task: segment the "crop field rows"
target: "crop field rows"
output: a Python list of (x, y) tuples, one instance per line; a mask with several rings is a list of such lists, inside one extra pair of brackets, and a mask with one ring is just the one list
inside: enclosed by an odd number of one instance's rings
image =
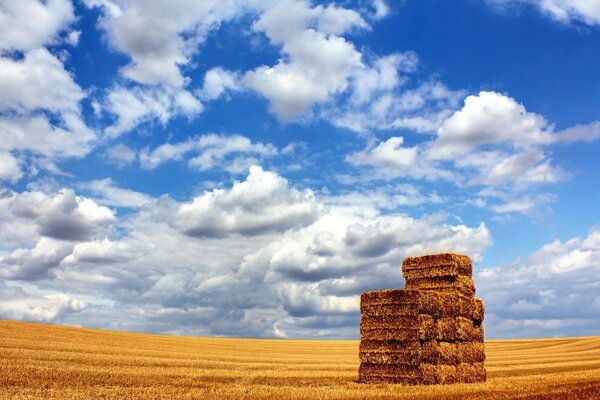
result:
[(0, 321), (0, 399), (266, 399), (383, 399), (387, 398), (414, 399), (556, 399), (600, 398), (600, 337), (523, 340), (500, 340), (486, 341), (486, 366), (488, 378), (486, 383), (426, 386), (370, 385), (358, 383), (358, 341), (240, 339), (184, 337), (115, 332), (8, 321)]

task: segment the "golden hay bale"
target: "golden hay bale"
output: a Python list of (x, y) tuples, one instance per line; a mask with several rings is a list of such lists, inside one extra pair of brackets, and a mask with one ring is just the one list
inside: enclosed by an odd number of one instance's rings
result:
[(461, 343), (456, 343), (458, 355), (459, 360), (463, 363), (483, 363), (486, 357), (485, 354), (485, 348), (484, 343), (472, 342), (459, 342)]
[(459, 382), (459, 376), (456, 365), (450, 365), (434, 364), (424, 363), (420, 365), (422, 372), (422, 384), (447, 384)]
[(422, 358), (424, 363), (437, 364), (449, 364), (454, 365), (464, 361), (460, 359), (457, 343), (449, 342), (441, 342), (434, 340), (422, 343)]
[(381, 341), (379, 340), (361, 340), (359, 346), (359, 352), (368, 351), (399, 351), (416, 352), (421, 351), (421, 344), (419, 340), (400, 341), (396, 340)]
[(459, 276), (455, 277), (439, 277), (410, 279), (406, 279), (405, 289), (409, 290), (428, 291), (444, 292), (457, 293), (461, 293), (467, 296), (474, 296), (475, 292), (475, 286), (471, 277), (465, 276)]
[(448, 253), (442, 254), (429, 255), (418, 257), (409, 257), (404, 260), (402, 266), (402, 271), (404, 276), (408, 277), (407, 272), (409, 275), (412, 271), (421, 270), (429, 270), (438, 267), (443, 267), (448, 270), (452, 270), (457, 271), (451, 275), (453, 276), (462, 275), (471, 276), (472, 272), (472, 264), (469, 257), (463, 255)]
[(387, 364), (379, 364), (361, 363), (359, 367), (359, 380), (364, 381), (368, 380), (370, 378), (386, 378), (391, 379), (386, 381), (388, 382), (392, 379), (410, 379), (418, 382), (422, 377), (422, 369), (418, 366)]
[(446, 318), (441, 318), (437, 320), (437, 331), (438, 335), (436, 339), (446, 341), (454, 341), (456, 340), (472, 342), (483, 342), (483, 329), (481, 325), (476, 324), (473, 320), (462, 317), (448, 317)]
[(428, 315), (423, 315), (423, 318), (419, 315), (395, 315), (391, 313), (385, 314), (378, 314), (374, 315), (367, 313), (363, 313), (361, 317), (361, 324), (372, 326), (378, 326), (385, 327), (390, 326), (413, 327), (423, 322), (422, 319), (426, 320), (425, 322), (433, 321), (433, 317)]
[(465, 383), (486, 382), (486, 371), (483, 361), (478, 363), (462, 363), (458, 364), (456, 368), (459, 381)]
[(435, 319), (429, 315), (420, 315), (414, 319), (414, 323), (403, 326), (396, 323), (378, 323), (372, 324), (368, 321), (361, 320), (360, 328), (361, 340), (423, 340), (432, 339), (437, 336), (437, 325)]
[(416, 366), (420, 365), (422, 361), (422, 354), (420, 349), (413, 351), (359, 351), (359, 358), (361, 363), (377, 364), (381, 365), (382, 364), (407, 365)]

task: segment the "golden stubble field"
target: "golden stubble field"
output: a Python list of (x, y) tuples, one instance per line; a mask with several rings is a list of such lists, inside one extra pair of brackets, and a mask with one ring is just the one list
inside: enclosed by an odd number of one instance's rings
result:
[(482, 384), (461, 384), (446, 386), (409, 387), (397, 385), (366, 385), (356, 383), (358, 364), (358, 341), (233, 339), (180, 337), (116, 332), (7, 321), (0, 321), (0, 399), (341, 399), (557, 399), (600, 398), (600, 337), (528, 340), (495, 340), (486, 342), (488, 381)]

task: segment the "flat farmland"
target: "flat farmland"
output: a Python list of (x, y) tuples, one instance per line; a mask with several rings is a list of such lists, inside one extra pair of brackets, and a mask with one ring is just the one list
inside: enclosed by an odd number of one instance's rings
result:
[(600, 337), (523, 340), (486, 340), (488, 381), (484, 383), (411, 387), (396, 385), (366, 385), (357, 383), (358, 357), (358, 341), (237, 339), (184, 337), (117, 332), (8, 321), (0, 321), (0, 399), (329, 399), (567, 399), (600, 398)]

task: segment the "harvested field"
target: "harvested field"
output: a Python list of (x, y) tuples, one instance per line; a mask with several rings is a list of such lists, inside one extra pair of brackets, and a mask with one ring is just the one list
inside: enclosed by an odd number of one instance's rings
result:
[[(600, 337), (527, 340), (487, 340), (485, 344), (487, 379), (485, 383), (407, 387), (390, 384), (365, 385), (357, 383), (359, 363), (358, 354), (359, 341), (276, 340), (201, 338), (126, 333), (7, 321), (0, 321), (0, 399), (9, 399), (271, 399), (464, 399), (600, 399)], [(477, 353), (477, 348), (467, 350)]]

